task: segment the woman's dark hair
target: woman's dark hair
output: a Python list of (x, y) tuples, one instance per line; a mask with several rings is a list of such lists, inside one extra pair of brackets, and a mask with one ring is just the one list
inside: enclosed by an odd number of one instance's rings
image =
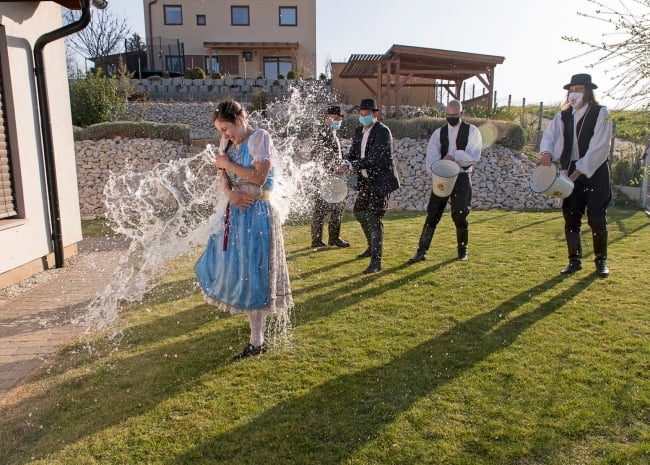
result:
[(590, 86), (585, 86), (585, 98), (584, 96), (585, 101), (589, 103), (594, 105), (598, 105), (598, 102), (595, 97), (593, 90)]
[(213, 116), (213, 122), (218, 120), (218, 121), (234, 123), (236, 122), (237, 117), (241, 116), (245, 118), (247, 113), (240, 103), (234, 100), (230, 99), (229, 100), (225, 100), (218, 103)]

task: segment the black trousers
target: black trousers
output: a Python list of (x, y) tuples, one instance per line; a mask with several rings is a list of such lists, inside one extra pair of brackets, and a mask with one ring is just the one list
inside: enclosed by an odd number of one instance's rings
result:
[(345, 205), (345, 202), (334, 204), (326, 202), (317, 194), (314, 200), (314, 207), (311, 226), (312, 226), (312, 240), (322, 240), (322, 231), (323, 223), (329, 214), (328, 229), (329, 240), (333, 241), (339, 238), (341, 226), (342, 217)]
[(374, 236), (380, 247), (383, 237), (383, 218), (388, 207), (388, 200), (389, 196), (377, 192), (370, 184), (366, 178), (360, 176), (358, 183), (358, 196), (354, 205), (353, 211), (363, 230), (369, 247), (371, 247), (371, 242)]
[[(607, 232), (607, 222), (606, 218), (607, 208), (612, 198), (609, 165), (606, 161), (596, 171), (590, 179), (583, 175), (574, 182), (574, 188), (572, 192), (563, 202), (562, 209), (565, 222), (565, 233), (579, 233), (581, 229), (581, 222), (586, 210), (588, 223), (593, 233)], [(569, 175), (575, 170), (575, 163), (571, 162), (569, 169)]]
[(427, 217), (425, 221), (425, 226), (435, 229), (441, 218), (448, 202), (450, 201), (452, 218), (457, 230), (464, 230), (468, 229), (468, 223), (467, 218), (470, 212), (472, 193), (470, 174), (462, 171), (458, 176), (450, 197), (439, 197), (432, 191), (427, 207)]

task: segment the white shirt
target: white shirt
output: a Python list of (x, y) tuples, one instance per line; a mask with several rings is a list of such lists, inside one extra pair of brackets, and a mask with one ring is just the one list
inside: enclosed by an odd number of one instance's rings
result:
[[(576, 164), (576, 168), (589, 179), (599, 167), (607, 160), (612, 136), (612, 122), (608, 111), (606, 107), (601, 107), (594, 130), (594, 133), (589, 143), (588, 149), (583, 157), (579, 159), (578, 146), (578, 137), (576, 131), (576, 127), (581, 118), (585, 115), (589, 105), (585, 105), (577, 111), (574, 111), (574, 142), (571, 160), (577, 160)], [(561, 113), (557, 113), (554, 117), (549, 125), (544, 132), (540, 145), (540, 153), (547, 152), (551, 153), (553, 161), (559, 161), (563, 150), (564, 138), (564, 125), (561, 118)]]
[[(365, 153), (370, 131), (374, 125), (376, 123), (373, 123), (373, 125), (366, 127), (364, 126), (362, 132), (363, 130), (363, 135), (361, 143), (361, 150), (360, 157), (361, 159), (365, 158)], [(362, 175), (367, 178), (368, 174), (366, 169), (362, 169), (361, 172)]]
[[(456, 141), (461, 122), (454, 127), (448, 125), (448, 133), (449, 145), (448, 154), (457, 158), (456, 162), (464, 168), (465, 163), (459, 163), (462, 159), (469, 163), (474, 163), (479, 162), (482, 148), (482, 137), (477, 127), (471, 124), (470, 127), (467, 145), (464, 151), (457, 150)], [(432, 135), (428, 144), (425, 164), (427, 171), (432, 172), (432, 167), (434, 163), (442, 158), (441, 151), (440, 132), (442, 128), (438, 128)], [(465, 172), (472, 172), (474, 168), (470, 166)]]

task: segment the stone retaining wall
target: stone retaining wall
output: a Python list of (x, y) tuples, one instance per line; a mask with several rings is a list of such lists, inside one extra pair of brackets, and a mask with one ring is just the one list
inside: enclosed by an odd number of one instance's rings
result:
[(206, 102), (198, 103), (182, 103), (180, 102), (172, 103), (147, 102), (149, 103), (129, 103), (127, 107), (128, 108), (129, 116), (132, 120), (142, 120), (163, 123), (175, 123), (186, 124), (190, 126), (190, 139), (211, 139), (216, 136), (216, 132), (212, 118), (215, 107), (213, 103)]
[[(96, 141), (79, 141), (75, 143), (81, 212), (83, 220), (105, 217), (103, 190), (110, 173), (122, 173), (127, 167), (137, 172), (146, 172), (157, 163), (190, 156), (205, 148), (201, 146), (191, 146), (163, 140), (114, 138)], [(530, 175), (535, 165), (523, 155), (496, 144), (483, 150), (481, 161), (476, 165), (472, 179), (474, 191), (472, 206), (476, 210), (495, 209), (538, 209), (557, 208), (560, 201), (532, 193), (528, 186)], [(395, 209), (423, 211), (426, 207), (431, 189), (431, 176), (424, 171), (427, 140), (400, 139), (394, 142), (396, 161), (402, 187), (391, 195), (389, 207)], [(299, 150), (295, 162), (300, 163), (301, 154), (307, 154), (308, 150)], [(354, 194), (348, 197), (348, 207), (352, 205)], [(343, 141), (344, 151), (349, 145), (349, 141)]]

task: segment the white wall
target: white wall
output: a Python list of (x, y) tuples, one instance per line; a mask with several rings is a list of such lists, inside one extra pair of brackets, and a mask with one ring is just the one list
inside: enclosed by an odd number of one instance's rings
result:
[[(61, 26), (61, 7), (53, 2), (0, 3), (0, 23), (4, 26), (7, 39), (9, 66), (4, 71), (10, 75), (11, 87), (5, 86), (5, 94), (11, 93), (12, 108), (8, 118), (13, 120), (12, 162), (19, 164), (13, 168), (16, 175), (15, 182), (21, 214), (21, 220), (0, 220), (0, 274), (46, 256), (53, 251), (47, 206), (47, 198), (35, 77), (33, 70), (33, 47), (38, 37)], [(77, 243), (82, 239), (73, 140), (65, 55), (63, 38), (44, 46), (44, 60), (48, 91), (54, 152), (58, 183), (63, 242), (65, 247)]]

